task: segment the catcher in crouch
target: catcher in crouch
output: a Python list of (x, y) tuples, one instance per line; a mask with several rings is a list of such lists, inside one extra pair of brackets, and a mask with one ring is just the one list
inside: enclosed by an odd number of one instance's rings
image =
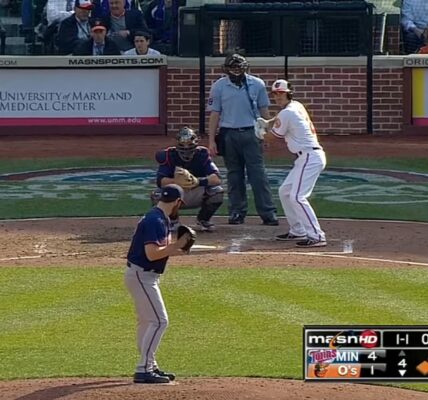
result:
[[(213, 231), (215, 227), (211, 220), (211, 218), (223, 202), (223, 191), (219, 170), (211, 158), (207, 147), (198, 146), (198, 137), (194, 131), (185, 125), (178, 133), (176, 137), (177, 143), (175, 147), (169, 147), (163, 150), (157, 152), (155, 158), (159, 165), (157, 173), (157, 183), (158, 189), (153, 192), (153, 201), (157, 203), (162, 187), (169, 184), (176, 184), (180, 186), (184, 189), (184, 208), (191, 209), (200, 207), (197, 217), (197, 226), (202, 231)], [(171, 215), (171, 222), (173, 226), (178, 224), (178, 215)]]

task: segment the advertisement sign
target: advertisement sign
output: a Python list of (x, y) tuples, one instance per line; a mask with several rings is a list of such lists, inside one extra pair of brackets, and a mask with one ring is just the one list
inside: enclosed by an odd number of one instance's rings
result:
[(0, 68), (0, 132), (7, 132), (12, 128), (20, 127), (22, 133), (43, 132), (53, 132), (55, 127), (57, 133), (83, 133), (87, 127), (90, 133), (96, 133), (98, 127), (100, 132), (105, 133), (122, 132), (121, 128), (129, 132), (138, 132), (163, 133), (165, 126), (166, 107), (164, 91), (162, 87), (165, 83), (165, 57), (104, 57), (33, 59), (27, 57), (2, 59), (3, 64)]
[(412, 121), (413, 125), (419, 126), (423, 126), (428, 127), (428, 68), (412, 68)]

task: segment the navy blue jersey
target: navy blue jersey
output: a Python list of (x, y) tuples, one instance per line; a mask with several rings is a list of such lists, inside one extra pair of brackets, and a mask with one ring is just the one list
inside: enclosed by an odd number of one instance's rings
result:
[(170, 229), (170, 220), (159, 207), (154, 207), (139, 221), (130, 246), (127, 257), (128, 261), (143, 268), (145, 270), (153, 270), (155, 272), (160, 274), (164, 272), (168, 257), (153, 261), (149, 261), (145, 252), (145, 245), (152, 243), (161, 246), (165, 246), (169, 244), (171, 240)]
[(208, 149), (202, 146), (198, 146), (195, 151), (195, 153), (191, 161), (186, 162), (181, 159), (177, 151), (176, 147), (171, 147), (157, 152), (155, 157), (159, 165), (157, 173), (157, 186), (161, 188), (161, 179), (165, 177), (173, 178), (175, 169), (176, 166), (181, 167), (186, 169), (196, 177), (201, 178), (206, 177), (214, 173), (220, 176), (219, 170), (211, 158)]

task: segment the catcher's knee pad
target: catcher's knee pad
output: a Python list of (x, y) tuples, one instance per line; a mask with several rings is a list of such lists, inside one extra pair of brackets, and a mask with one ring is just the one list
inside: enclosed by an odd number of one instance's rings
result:
[(207, 186), (205, 190), (205, 194), (209, 197), (215, 196), (219, 194), (221, 194), (221, 198), (223, 196), (224, 190), (222, 186), (218, 185), (216, 186)]
[(223, 202), (223, 193), (218, 193), (214, 195), (206, 198), (204, 203), (207, 204), (217, 205), (221, 206), (221, 205)]

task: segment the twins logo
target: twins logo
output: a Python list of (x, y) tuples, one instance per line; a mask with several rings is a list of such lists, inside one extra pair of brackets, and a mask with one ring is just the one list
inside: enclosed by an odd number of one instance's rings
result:
[(310, 358), (310, 363), (321, 363), (321, 364), (333, 362), (335, 359), (337, 355), (337, 350), (333, 350), (327, 349), (329, 350), (314, 350), (309, 352), (308, 354)]

